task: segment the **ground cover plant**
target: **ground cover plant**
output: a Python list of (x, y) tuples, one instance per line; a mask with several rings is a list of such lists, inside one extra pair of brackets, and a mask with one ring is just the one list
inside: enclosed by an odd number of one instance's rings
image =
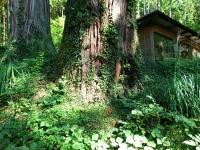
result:
[[(199, 0), (181, 0), (177, 1), (157, 0), (109, 0), (41, 0), (28, 1), (22, 0), (0, 0), (0, 150), (134, 150), (200, 150), (200, 65), (199, 52), (194, 50), (198, 46), (200, 17), (199, 8)], [(154, 43), (155, 51), (161, 51), (160, 56), (150, 59), (146, 58), (145, 48), (142, 43), (141, 26), (137, 19), (155, 10), (156, 14), (166, 15), (182, 23), (184, 32), (177, 31), (176, 39), (171, 40), (162, 36), (155, 37), (159, 41)], [(162, 45), (173, 43), (173, 57), (169, 54), (164, 49), (172, 48), (172, 45)], [(178, 29), (174, 28), (166, 31), (170, 33)], [(184, 46), (184, 37), (189, 38)], [(147, 38), (147, 42), (153, 40)], [(192, 52), (196, 57), (192, 58)]]
[[(192, 145), (198, 147), (198, 141), (192, 143), (186, 141), (189, 135), (199, 132), (199, 113), (195, 107), (188, 105), (175, 105), (175, 101), (179, 102), (177, 96), (172, 102), (171, 98), (173, 94), (180, 94), (178, 93), (171, 93), (171, 89), (162, 95), (157, 95), (158, 90), (166, 90), (156, 84), (150, 84), (143, 89), (138, 89), (130, 91), (125, 96), (121, 95), (114, 96), (100, 102), (89, 103), (85, 103), (83, 98), (79, 94), (72, 92), (69, 88), (69, 81), (67, 77), (63, 77), (56, 83), (44, 84), (44, 79), (36, 74), (32, 80), (27, 76), (27, 81), (31, 81), (26, 87), (26, 91), (20, 90), (14, 95), (11, 100), (6, 102), (2, 108), (0, 118), (1, 122), (0, 131), (0, 141), (1, 149), (123, 149), (181, 149), (192, 149)], [(157, 82), (159, 77), (163, 79), (162, 75), (169, 72), (173, 73), (174, 65), (170, 66), (158, 75), (153, 72), (151, 74), (145, 69), (146, 73), (149, 77), (144, 76), (143, 81), (144, 87), (146, 83)], [(190, 84), (184, 84), (186, 82), (193, 84), (194, 76), (188, 75), (189, 81), (181, 80), (184, 85), (190, 86)], [(27, 89), (35, 87), (33, 93), (25, 97), (23, 92), (30, 91)], [(155, 71), (158, 71), (158, 67), (162, 68), (162, 65), (169, 64), (167, 60), (164, 64), (156, 64)], [(194, 111), (187, 112), (180, 109), (184, 107), (191, 109), (191, 106)], [(173, 81), (170, 76), (168, 79), (165, 75), (164, 82), (166, 83)], [(195, 98), (199, 95), (194, 92), (189, 98)], [(2, 94), (1, 101), (5, 101), (6, 94)], [(35, 72), (38, 72), (38, 68), (43, 65), (36, 65)], [(196, 80), (194, 83), (197, 91), (199, 89)], [(195, 75), (191, 67), (188, 67), (193, 75)], [(175, 88), (169, 83), (167, 88)], [(164, 100), (168, 97), (167, 106)], [(184, 104), (184, 97), (181, 97), (180, 102), (182, 100)], [(23, 74), (17, 78), (24, 78)], [(193, 101), (186, 100), (193, 105)], [(150, 93), (148, 88), (153, 88)], [(184, 61), (184, 67), (188, 62)], [(23, 86), (19, 86), (19, 89), (23, 89)], [(192, 139), (198, 140), (198, 137), (194, 139), (192, 135)], [(37, 83), (32, 82), (37, 79)], [(187, 75), (183, 76), (184, 80)], [(188, 90), (184, 87), (183, 90)], [(194, 77), (198, 80), (197, 76)], [(180, 95), (187, 96), (189, 95)]]

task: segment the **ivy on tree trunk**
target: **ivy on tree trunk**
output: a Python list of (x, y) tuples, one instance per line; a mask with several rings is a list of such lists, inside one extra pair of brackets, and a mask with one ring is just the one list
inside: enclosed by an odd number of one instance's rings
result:
[[(76, 80), (83, 96), (87, 99), (93, 99), (94, 93), (97, 93), (96, 90), (100, 81), (99, 80), (99, 74), (102, 74), (101, 71), (102, 66), (107, 66), (107, 68), (111, 68), (109, 73), (112, 80), (119, 79), (120, 74), (121, 70), (121, 55), (125, 55), (134, 54), (134, 46), (133, 48), (134, 41), (134, 25), (135, 13), (134, 4), (135, 4), (133, 0), (68, 0), (66, 7), (66, 19), (64, 32), (59, 55), (59, 68), (65, 68), (64, 70), (70, 73), (74, 81)], [(101, 58), (103, 54), (107, 55), (105, 59)], [(88, 87), (88, 80), (94, 81), (90, 83)]]

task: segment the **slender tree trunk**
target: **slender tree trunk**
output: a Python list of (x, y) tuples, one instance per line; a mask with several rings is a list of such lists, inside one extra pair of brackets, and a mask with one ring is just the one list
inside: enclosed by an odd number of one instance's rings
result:
[(141, 10), (140, 6), (140, 2), (138, 0), (137, 5), (137, 13), (136, 17), (139, 18), (141, 17), (141, 13), (140, 8)]
[(156, 10), (159, 10), (159, 4), (158, 0), (156, 0)]
[(1, 45), (5, 45), (6, 39), (6, 32), (7, 34), (6, 27), (7, 23), (6, 20), (7, 22), (6, 9), (6, 1), (0, 1), (0, 33), (1, 31), (0, 36), (0, 43)]
[(144, 11), (144, 15), (146, 15), (146, 0), (144, 0), (144, 9), (143, 7)]
[(39, 49), (48, 51), (49, 52), (54, 52), (54, 47), (51, 39), (50, 26), (50, 13), (49, 0), (10, 0), (10, 36), (9, 36), (11, 40), (15, 40), (19, 45), (23, 47), (23, 51), (22, 48), (20, 51), (21, 55), (25, 55), (29, 52), (27, 52), (29, 46), (33, 44), (36, 46), (37, 45)]
[(169, 16), (172, 17), (172, 0), (170, 0), (170, 5), (169, 12)]
[(6, 18), (5, 7), (3, 10), (2, 22), (4, 23), (2, 23), (3, 35), (3, 40), (2, 41), (3, 45), (5, 45), (6, 39)]
[(163, 8), (162, 4), (163, 6), (162, 2), (163, 4), (162, 0), (160, 0), (160, 11), (162, 11), (162, 6)]

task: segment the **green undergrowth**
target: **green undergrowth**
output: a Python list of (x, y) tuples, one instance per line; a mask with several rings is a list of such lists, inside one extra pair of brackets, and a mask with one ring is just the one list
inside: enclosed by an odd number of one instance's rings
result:
[(156, 103), (152, 97), (147, 96), (145, 100), (141, 100), (135, 101), (134, 95), (130, 95), (127, 97), (121, 97), (112, 100), (108, 103), (95, 103), (87, 104), (82, 101), (80, 97), (75, 94), (66, 93), (58, 95), (55, 88), (50, 88), (46, 95), (38, 100), (21, 98), (18, 102), (9, 102), (7, 107), (1, 111), (0, 119), (1, 123), (0, 128), (0, 143), (1, 149), (84, 149), (129, 149), (133, 148), (140, 149), (158, 149), (162, 150), (168, 148), (176, 150), (188, 149), (182, 142), (187, 138), (187, 134), (195, 132), (198, 132), (199, 121), (195, 119), (190, 119), (180, 114), (166, 111), (163, 107)]
[[(71, 81), (67, 75), (54, 82), (50, 82), (47, 77), (53, 77), (56, 71), (52, 74), (54, 58), (46, 59), (50, 57), (42, 52), (36, 53), (34, 57), (18, 60), (12, 52), (12, 46), (6, 53), (2, 54), (1, 69), (2, 73), (7, 73), (6, 76), (2, 75), (0, 85), (2, 90), (0, 96), (1, 105), (0, 108), (0, 149), (28, 149), (32, 150), (43, 149), (67, 149), (89, 150), (93, 149), (130, 150), (164, 150), (168, 149), (175, 150), (189, 150), (199, 146), (198, 136), (200, 123), (199, 117), (200, 99), (199, 60), (178, 60), (172, 59), (163, 61), (146, 63), (145, 66), (140, 67), (140, 80), (136, 82), (141, 85), (138, 88), (128, 89), (124, 92), (122, 83), (109, 84), (109, 92), (106, 85), (101, 87), (111, 96), (104, 100), (97, 102), (89, 102), (84, 100), (70, 85)], [(128, 83), (130, 88), (132, 80), (125, 76), (131, 74), (136, 71), (130, 68), (135, 62), (127, 62), (121, 71), (127, 73), (123, 78), (127, 78), (124, 82)], [(102, 72), (101, 77), (106, 76), (104, 80), (110, 81), (109, 77), (110, 73)], [(130, 60), (134, 60), (131, 56)]]
[(148, 94), (155, 98), (157, 102), (167, 109), (174, 112), (178, 112), (186, 116), (191, 117), (191, 116), (199, 118), (200, 112), (200, 105), (199, 101), (200, 97), (199, 93), (200, 91), (199, 85), (200, 87), (200, 69), (199, 71), (200, 65), (200, 61), (195, 59), (168, 59), (164, 61), (152, 62), (146, 62), (146, 68), (145, 73), (143, 79), (144, 91), (143, 95)]
[(115, 125), (117, 118), (116, 114), (113, 113), (110, 107), (103, 103), (101, 104), (85, 104), (80, 98), (74, 95), (62, 96), (57, 94), (53, 95), (48, 94), (37, 101), (33, 99), (20, 99), (19, 102), (9, 102), (7, 108), (1, 111), (0, 119), (1, 123), (0, 130), (1, 134), (0, 139), (0, 147), (4, 149), (14, 149), (26, 147), (28, 149), (58, 149), (62, 148), (71, 149), (73, 146), (73, 149), (90, 149), (90, 141), (89, 137), (91, 137), (93, 133), (103, 131), (105, 132), (112, 128)]

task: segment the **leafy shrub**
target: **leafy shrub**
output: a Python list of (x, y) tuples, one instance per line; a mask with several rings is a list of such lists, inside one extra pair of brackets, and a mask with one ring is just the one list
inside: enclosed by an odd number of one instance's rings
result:
[(58, 48), (60, 46), (61, 38), (62, 40), (62, 35), (64, 27), (64, 18), (60, 17), (57, 18), (51, 21), (51, 25), (52, 35), (53, 41), (56, 47)]
[(39, 105), (43, 107), (50, 107), (60, 103), (64, 101), (63, 97), (62, 97), (58, 95), (54, 95), (52, 96), (48, 96), (42, 97), (39, 101)]

